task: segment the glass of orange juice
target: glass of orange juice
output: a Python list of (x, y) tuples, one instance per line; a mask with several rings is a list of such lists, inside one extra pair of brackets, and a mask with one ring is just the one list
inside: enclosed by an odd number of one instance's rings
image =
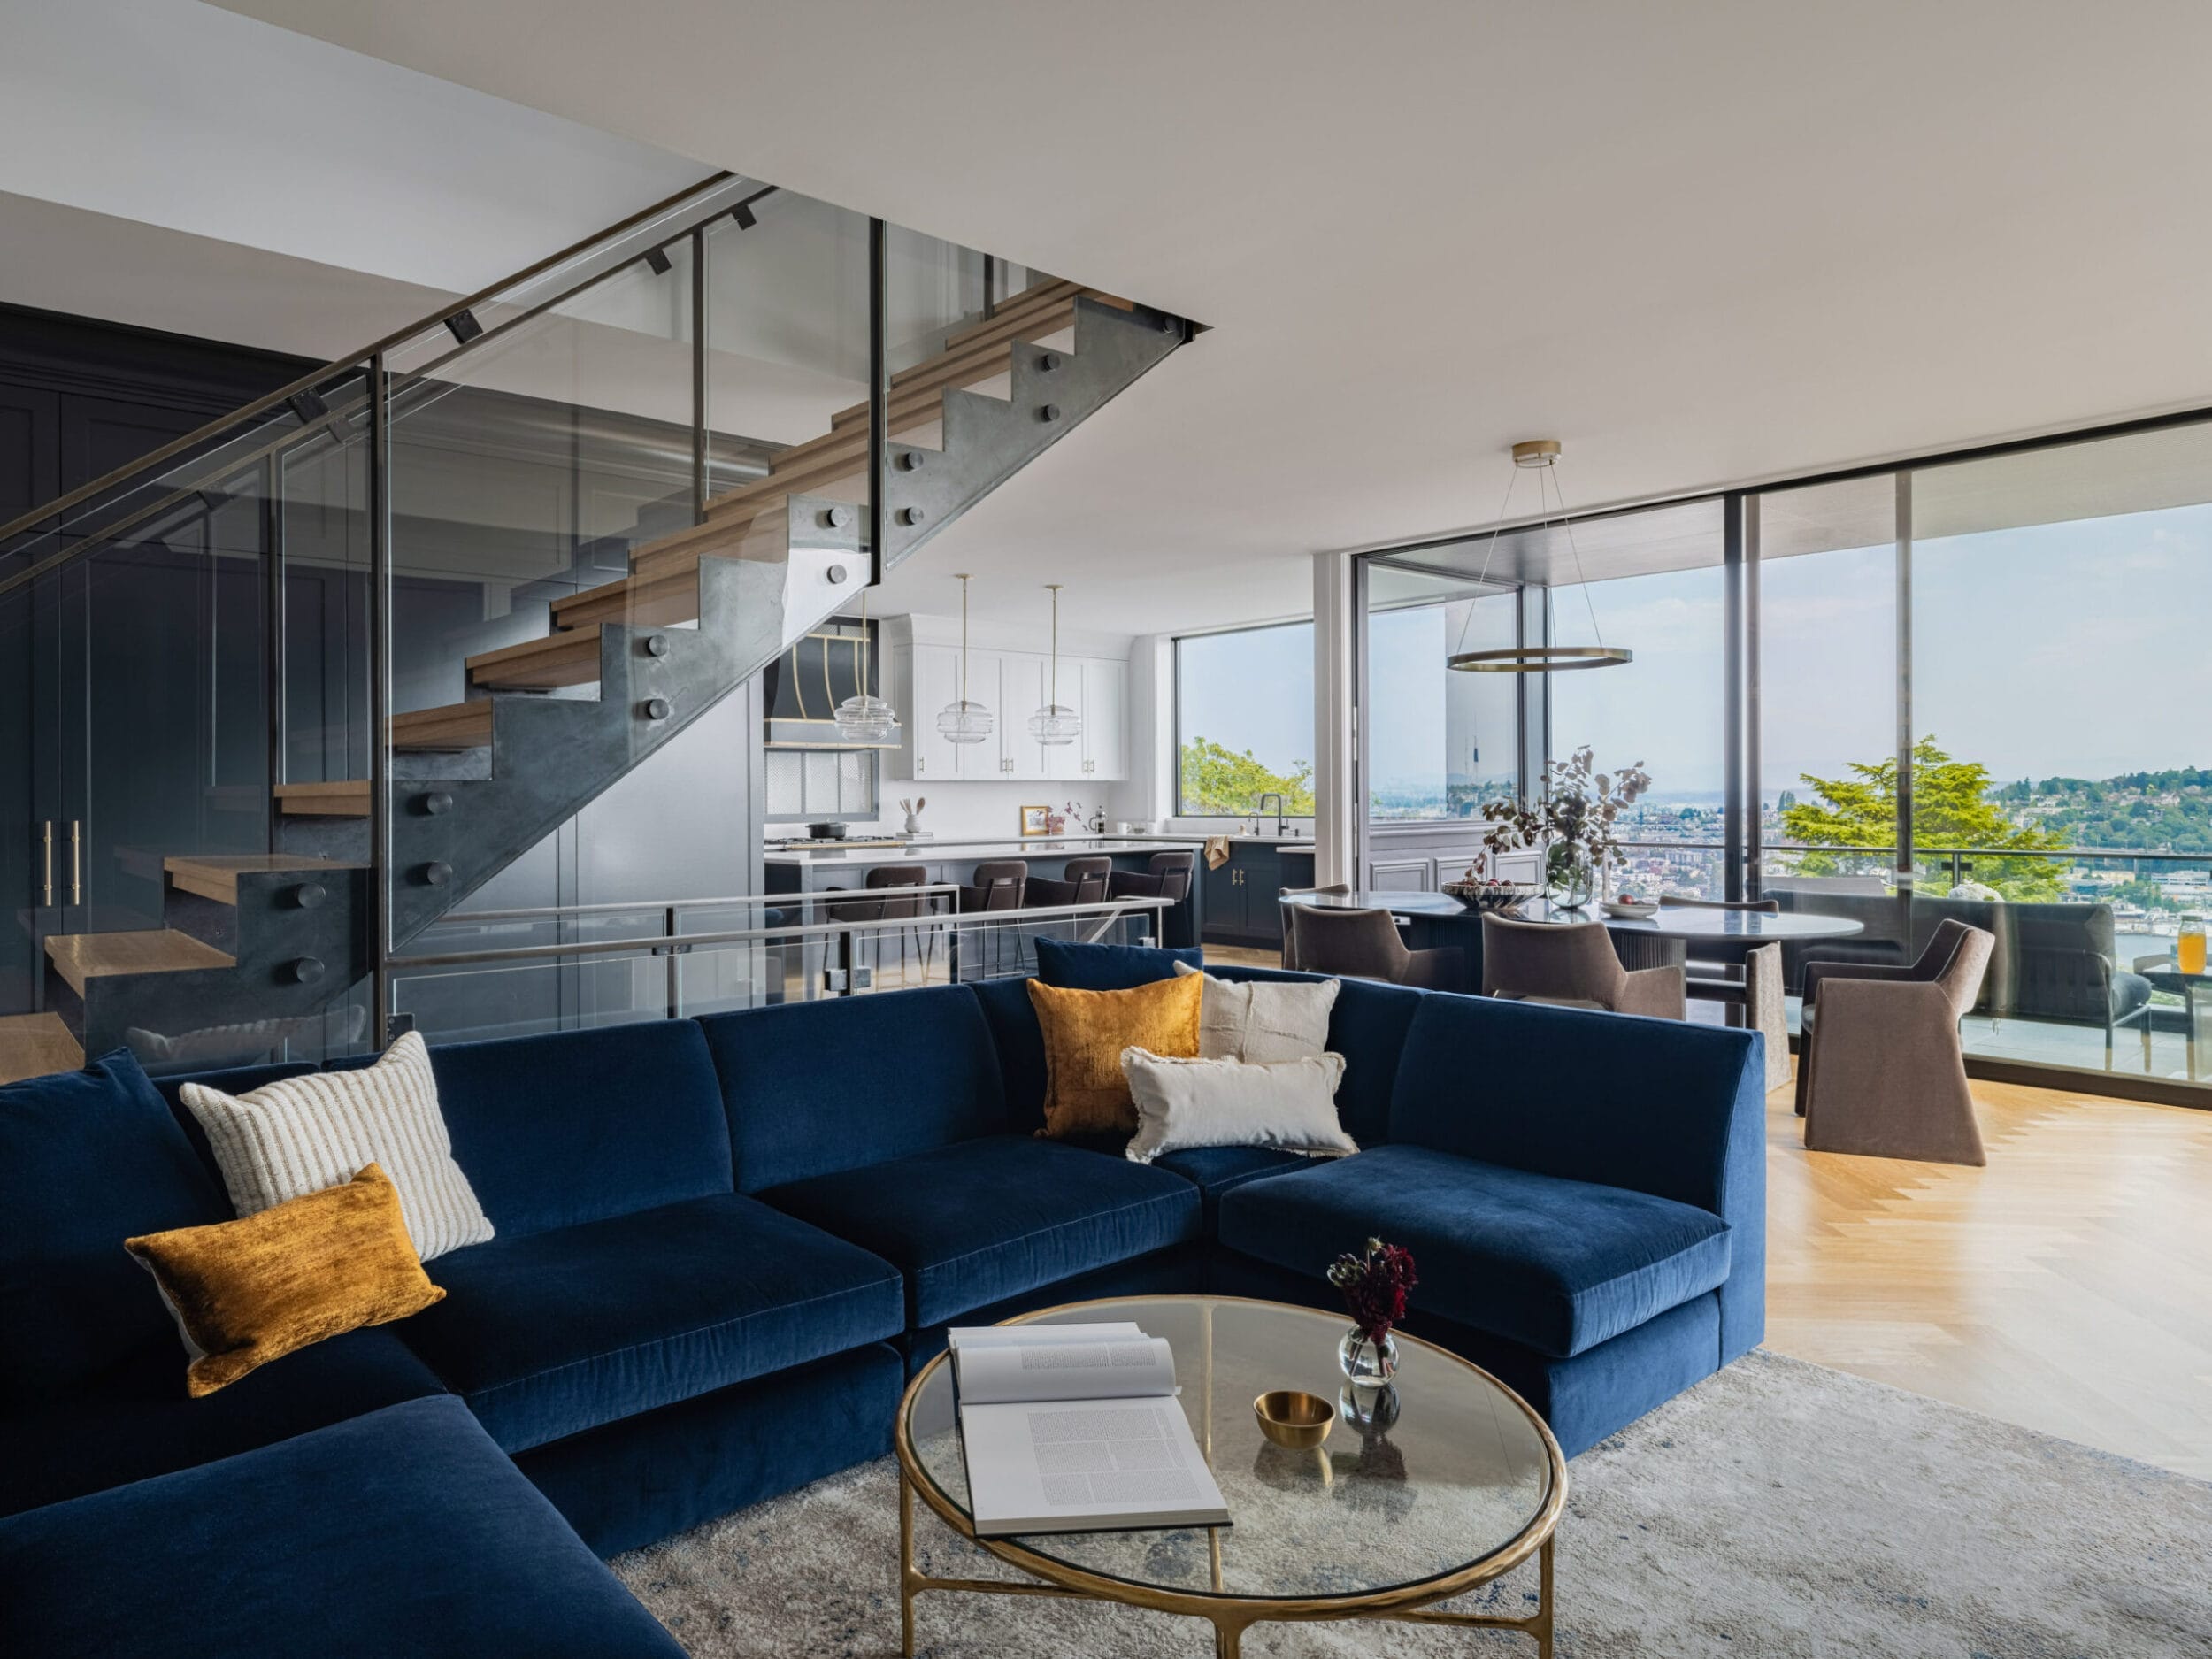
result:
[(2206, 921), (2200, 914), (2190, 913), (2182, 918), (2177, 946), (2176, 958), (2177, 970), (2183, 974), (2200, 976), (2206, 974), (2208, 956)]

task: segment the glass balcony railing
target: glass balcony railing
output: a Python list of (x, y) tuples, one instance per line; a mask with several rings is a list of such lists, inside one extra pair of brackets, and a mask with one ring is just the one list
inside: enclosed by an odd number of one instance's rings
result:
[[(1758, 891), (1790, 910), (1847, 915), (1863, 925), (1848, 946), (1855, 958), (1906, 964), (1915, 959), (1941, 921), (1950, 917), (1993, 933), (1997, 943), (1978, 1004), (1961, 1027), (1968, 1055), (2022, 1064), (2109, 1071), (2170, 1082), (2212, 1086), (2212, 979), (2183, 956), (2184, 918), (2212, 917), (2212, 856), (2150, 849), (1916, 847), (1910, 891), (1898, 889), (1895, 848), (1787, 844), (1763, 848)], [(1724, 893), (1724, 848), (1719, 841), (1624, 841), (1624, 859), (1609, 883), (1651, 893), (1717, 899)], [(1816, 946), (1786, 948), (1786, 976), (1793, 1001), (1801, 968)]]

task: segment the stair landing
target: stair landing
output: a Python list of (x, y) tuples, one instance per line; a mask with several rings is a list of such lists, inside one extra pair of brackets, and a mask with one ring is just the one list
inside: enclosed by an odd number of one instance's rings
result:
[(81, 997), (90, 979), (119, 975), (234, 967), (235, 958), (189, 935), (169, 928), (74, 935), (50, 935), (45, 941), (47, 953), (58, 974)]
[(81, 1067), (83, 1061), (82, 1049), (58, 1013), (42, 1013), (0, 1017), (0, 1085)]

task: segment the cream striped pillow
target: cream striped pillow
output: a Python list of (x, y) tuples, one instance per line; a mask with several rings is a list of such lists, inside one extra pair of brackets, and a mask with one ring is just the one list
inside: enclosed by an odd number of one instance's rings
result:
[(204, 1085), (186, 1083), (181, 1098), (204, 1129), (234, 1205), (241, 1217), (348, 1181), (370, 1162), (381, 1165), (397, 1192), (411, 1239), (422, 1261), (494, 1237), (494, 1230), (451, 1152), (426, 1047), (418, 1033), (403, 1034), (372, 1067), (288, 1078), (235, 1097)]

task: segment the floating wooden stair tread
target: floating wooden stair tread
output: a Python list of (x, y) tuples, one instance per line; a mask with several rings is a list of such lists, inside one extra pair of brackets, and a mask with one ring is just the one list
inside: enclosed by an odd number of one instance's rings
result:
[[(657, 577), (634, 576), (617, 580), (557, 602), (553, 608), (553, 625), (563, 630), (584, 630), (607, 623), (640, 626), (664, 626), (697, 620), (699, 609), (697, 563), (695, 558), (688, 569)], [(588, 633), (580, 636), (592, 639), (595, 662), (597, 649), (595, 634)]]
[(394, 715), (389, 725), (393, 748), (411, 751), (439, 751), (463, 750), (488, 745), (492, 739), (493, 703), (488, 700), (476, 700)]
[(557, 688), (597, 681), (601, 661), (600, 635), (593, 629), (557, 632), (548, 636), (472, 657), (466, 660), (471, 682), (473, 686), (518, 690)]
[(0, 1085), (81, 1068), (84, 1058), (81, 1048), (58, 1014), (46, 1012), (0, 1018)]
[[(237, 903), (237, 877), (244, 873), (340, 871), (364, 867), (358, 864), (312, 856), (259, 854), (252, 855), (173, 856), (164, 859), (163, 866), (173, 887), (222, 903)], [(365, 811), (365, 787), (364, 784), (364, 808)]]
[(279, 810), (287, 815), (365, 817), (368, 813), (370, 784), (366, 780), (342, 780), (280, 784), (274, 791)]
[(88, 980), (96, 978), (234, 967), (235, 958), (185, 933), (166, 929), (72, 935), (50, 935), (45, 941), (48, 955), (58, 974), (81, 998)]

